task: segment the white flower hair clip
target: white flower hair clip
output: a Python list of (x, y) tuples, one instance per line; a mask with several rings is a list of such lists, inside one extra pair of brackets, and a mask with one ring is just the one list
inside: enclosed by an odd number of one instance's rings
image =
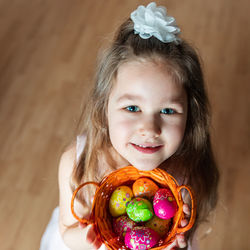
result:
[(134, 33), (139, 35), (142, 39), (147, 39), (153, 36), (159, 40), (165, 43), (175, 42), (179, 42), (181, 40), (178, 36), (180, 29), (177, 25), (174, 17), (167, 15), (167, 11), (165, 7), (161, 6), (157, 7), (156, 2), (150, 2), (146, 7), (141, 5), (137, 9), (131, 13), (130, 17), (134, 23)]

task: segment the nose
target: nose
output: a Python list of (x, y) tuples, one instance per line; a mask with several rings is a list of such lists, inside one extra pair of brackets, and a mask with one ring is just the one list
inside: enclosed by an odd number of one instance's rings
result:
[(150, 117), (145, 117), (141, 119), (140, 119), (138, 132), (139, 132), (140, 135), (148, 139), (155, 138), (159, 137), (161, 133), (161, 123), (158, 117), (154, 116), (148, 116)]

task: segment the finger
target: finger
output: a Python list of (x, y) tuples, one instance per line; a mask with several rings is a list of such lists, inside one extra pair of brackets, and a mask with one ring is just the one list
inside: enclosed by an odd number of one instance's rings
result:
[(162, 250), (172, 250), (176, 249), (177, 245), (177, 240), (175, 239), (172, 243)]
[(85, 215), (82, 219), (87, 221), (85, 222), (79, 222), (79, 227), (82, 228), (86, 228), (89, 224), (88, 223), (90, 215), (89, 214)]
[(188, 204), (184, 204), (183, 207), (183, 211), (187, 217), (190, 217), (191, 213), (190, 206), (189, 208)]
[(89, 229), (87, 234), (86, 239), (90, 245), (91, 244), (96, 248), (94, 249), (99, 249), (101, 247), (102, 243), (101, 239), (99, 237), (96, 233), (94, 228), (95, 227), (91, 225)]
[(182, 221), (181, 219), (181, 227), (185, 227), (188, 223), (188, 220), (187, 219), (183, 219)]
[(86, 236), (86, 240), (87, 240), (89, 244), (93, 244), (96, 238), (96, 234), (94, 230), (94, 227), (91, 225), (90, 225)]
[(176, 237), (178, 247), (181, 248), (185, 248), (187, 245), (187, 241), (186, 243), (185, 236), (182, 234), (178, 234)]
[(98, 236), (97, 235), (92, 243), (92, 245), (93, 245), (95, 249), (99, 249), (101, 247), (102, 243), (102, 242)]
[(98, 236), (93, 244), (96, 249), (99, 249), (102, 245), (103, 244), (101, 240), (100, 240)]
[(79, 226), (80, 228), (84, 228), (88, 226), (88, 224), (86, 223), (79, 222)]

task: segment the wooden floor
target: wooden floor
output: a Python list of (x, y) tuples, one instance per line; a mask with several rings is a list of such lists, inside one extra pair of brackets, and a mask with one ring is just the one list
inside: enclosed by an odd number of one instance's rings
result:
[[(76, 133), (75, 129), (81, 105), (90, 88), (98, 50), (109, 42), (115, 29), (140, 3), (145, 4), (150, 1), (116, 0), (0, 0), (0, 184), (0, 248), (4, 250), (32, 250), (39, 249), (39, 242), (53, 209), (58, 203), (57, 168), (60, 155), (63, 149), (74, 137)], [(212, 138), (222, 177), (220, 185), (220, 198), (217, 210), (210, 224), (204, 227), (212, 232), (206, 237), (201, 236), (200, 244), (201, 250), (221, 250), (250, 249), (250, 191), (249, 187), (250, 171), (250, 135), (249, 131), (250, 117), (250, 76), (249, 72), (250, 66), (250, 25), (249, 18), (250, 8), (248, 0), (195, 0), (183, 1), (170, 0), (156, 2), (166, 4), (171, 15), (175, 16), (182, 30), (182, 36), (197, 46), (204, 61), (205, 75), (213, 111), (213, 121)]]

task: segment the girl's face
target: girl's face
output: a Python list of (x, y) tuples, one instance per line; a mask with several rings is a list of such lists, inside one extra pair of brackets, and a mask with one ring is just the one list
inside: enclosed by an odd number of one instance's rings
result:
[(182, 85), (174, 82), (171, 76), (163, 64), (150, 61), (141, 62), (137, 61), (133, 61), (122, 64), (118, 71), (116, 80), (110, 95), (108, 105), (108, 122), (110, 139), (117, 155), (116, 159), (125, 160), (126, 164), (130, 164), (141, 170), (151, 170), (157, 167), (176, 152), (182, 141), (184, 135), (187, 116), (187, 97), (184, 89)]

